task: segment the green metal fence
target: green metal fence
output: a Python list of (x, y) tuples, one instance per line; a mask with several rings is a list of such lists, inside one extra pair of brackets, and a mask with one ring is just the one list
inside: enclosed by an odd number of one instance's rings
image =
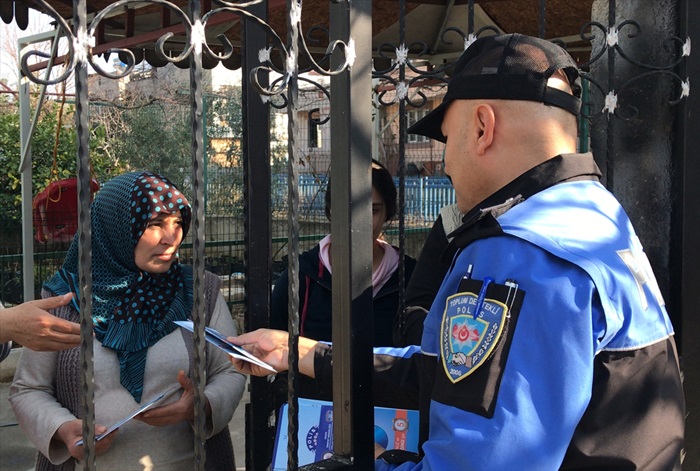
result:
[[(205, 99), (207, 165), (205, 171), (206, 268), (223, 278), (224, 293), (235, 315), (243, 299), (243, 256), (244, 246), (243, 215), (243, 170), (241, 160), (240, 90), (229, 88), (225, 94), (208, 94)], [(120, 166), (130, 170), (149, 170), (163, 174), (175, 182), (186, 195), (190, 194), (189, 106), (185, 96), (176, 92), (161, 98), (128, 97), (112, 102), (102, 101), (91, 103), (90, 114), (95, 127), (102, 126), (107, 136), (107, 151), (117, 155)], [(306, 193), (299, 212), (300, 250), (310, 249), (331, 230), (322, 210), (326, 183), (330, 168), (330, 155), (324, 152), (328, 145), (322, 141), (328, 132), (322, 128), (316, 136), (315, 146), (301, 165), (301, 177)], [(283, 132), (285, 114), (274, 114), (271, 121), (272, 209), (273, 238), (272, 242), (273, 278), (285, 267), (288, 253), (287, 188), (286, 175), (283, 170), (286, 159), (286, 138)], [(21, 223), (17, 221), (5, 221), (0, 232), (2, 247), (0, 254), (0, 299), (7, 305), (23, 302)], [(65, 241), (46, 240), (34, 242), (35, 297), (39, 297), (42, 284), (60, 268), (69, 244)], [(410, 256), (417, 257), (432, 222), (431, 217), (412, 218), (405, 231), (405, 250)], [(398, 246), (398, 224), (395, 220), (386, 227), (385, 235), (388, 241)], [(186, 241), (180, 253), (186, 263), (191, 257), (191, 241)], [(35, 194), (44, 188), (36, 188)]]

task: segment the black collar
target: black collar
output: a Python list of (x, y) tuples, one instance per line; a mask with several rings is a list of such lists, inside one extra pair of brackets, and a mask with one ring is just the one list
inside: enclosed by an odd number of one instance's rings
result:
[(473, 240), (498, 234), (502, 232), (496, 218), (515, 205), (535, 194), (556, 184), (568, 181), (587, 180), (600, 181), (601, 173), (593, 158), (591, 153), (584, 154), (562, 154), (548, 160), (527, 171), (488, 197), (479, 204), (466, 213), (462, 220), (462, 225), (448, 235), (459, 248), (464, 247)]

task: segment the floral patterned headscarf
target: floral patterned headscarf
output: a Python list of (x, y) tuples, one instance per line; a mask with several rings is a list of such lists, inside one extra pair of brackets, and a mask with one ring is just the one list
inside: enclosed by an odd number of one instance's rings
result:
[[(120, 382), (132, 395), (137, 402), (141, 402), (147, 349), (176, 328), (174, 321), (188, 318), (192, 308), (192, 267), (181, 265), (177, 259), (166, 273), (158, 274), (145, 273), (136, 266), (134, 254), (136, 246), (150, 219), (162, 213), (182, 212), (183, 239), (189, 228), (191, 213), (189, 202), (169, 180), (159, 175), (148, 172), (134, 172), (121, 175), (107, 182), (97, 194), (91, 206), (92, 240), (93, 319), (95, 335), (102, 345), (115, 351), (120, 364)], [(78, 240), (77, 234), (70, 247), (62, 268), (44, 286), (57, 295), (75, 292), (73, 306), (79, 310), (78, 267)]]

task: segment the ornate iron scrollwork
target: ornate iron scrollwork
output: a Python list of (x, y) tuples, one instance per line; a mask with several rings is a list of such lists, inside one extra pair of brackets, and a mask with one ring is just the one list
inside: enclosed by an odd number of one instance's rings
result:
[[(605, 97), (603, 106), (596, 111), (591, 111), (593, 102), (584, 102), (582, 117), (590, 119), (604, 113), (613, 114), (622, 120), (629, 120), (638, 113), (631, 105), (623, 106), (623, 96), (638, 84), (647, 80), (652, 76), (665, 75), (678, 83), (679, 95), (668, 102), (673, 106), (690, 94), (690, 84), (688, 79), (683, 79), (675, 70), (690, 53), (691, 43), (689, 38), (685, 40), (675, 36), (665, 40), (663, 48), (669, 55), (670, 60), (663, 64), (653, 64), (634, 59), (620, 44), (618, 39), (622, 31), (629, 31), (626, 36), (631, 39), (641, 34), (642, 29), (638, 21), (626, 20), (615, 26), (607, 27), (598, 21), (591, 21), (582, 26), (579, 36), (583, 42), (592, 43), (601, 35), (604, 39), (598, 49), (594, 49), (591, 58), (578, 66), (582, 79), (588, 82), (591, 88)], [(403, 42), (398, 46), (388, 43), (382, 43), (376, 50), (377, 57), (384, 60), (376, 62), (389, 64), (388, 66), (374, 70), (373, 77), (389, 85), (377, 94), (379, 104), (386, 106), (402, 101), (414, 108), (422, 108), (429, 98), (422, 90), (427, 84), (446, 83), (450, 80), (447, 74), (452, 64), (448, 63), (431, 69), (416, 65), (429, 59), (431, 54), (429, 46), (422, 42), (415, 42), (407, 47)], [(627, 63), (645, 70), (645, 71), (619, 85), (616, 90), (608, 90), (608, 86), (595, 79), (593, 75), (587, 71), (591, 65), (605, 58), (607, 54), (613, 54)], [(486, 26), (473, 33), (454, 27), (445, 28), (440, 35), (440, 44), (451, 45), (455, 43), (447, 36), (456, 34), (464, 43), (464, 50), (479, 37), (486, 33), (499, 33), (494, 26)], [(560, 40), (554, 41), (566, 48), (566, 44)], [(394, 93), (388, 96), (389, 90)]]
[[(214, 0), (220, 7), (211, 10), (193, 22), (187, 13), (174, 4), (165, 0), (118, 0), (100, 11), (91, 22), (85, 33), (74, 33), (67, 21), (63, 18), (44, 0), (36, 0), (46, 14), (53, 18), (62, 36), (68, 39), (67, 63), (63, 72), (60, 76), (50, 79), (41, 78), (32, 73), (29, 64), (32, 57), (50, 58), (49, 54), (38, 50), (28, 51), (22, 55), (20, 63), (23, 72), (32, 81), (38, 84), (52, 85), (66, 80), (75, 68), (78, 61), (86, 60), (98, 74), (113, 79), (123, 78), (131, 73), (136, 63), (134, 52), (127, 48), (109, 48), (104, 54), (118, 53), (126, 65), (122, 70), (113, 72), (107, 71), (94, 57), (92, 50), (95, 44), (96, 32), (100, 23), (115, 13), (133, 4), (141, 5), (145, 3), (158, 5), (171, 11), (181, 21), (186, 39), (182, 52), (175, 56), (166, 51), (166, 43), (175, 35), (170, 32), (164, 34), (155, 42), (155, 52), (160, 60), (172, 63), (179, 63), (187, 59), (195, 48), (201, 48), (202, 54), (211, 60), (222, 61), (230, 58), (234, 52), (233, 46), (227, 37), (222, 34), (217, 37), (224, 51), (220, 53), (215, 52), (207, 42), (205, 36), (207, 22), (216, 15), (225, 12), (233, 13), (261, 28), (270, 39), (271, 46), (259, 52), (258, 56), (261, 64), (250, 71), (250, 78), (257, 91), (262, 95), (271, 96), (282, 94), (289, 82), (297, 58), (290, 56), (290, 49), (270, 25), (247, 10), (252, 6), (260, 4), (262, 0), (238, 3), (221, 0)], [(333, 40), (328, 45), (323, 59), (329, 57), (337, 50), (341, 50), (343, 61), (336, 68), (325, 68), (315, 60), (307, 45), (305, 36), (299, 36), (299, 47), (310, 65), (308, 69), (300, 71), (301, 74), (312, 70), (320, 75), (331, 76), (342, 72), (354, 62), (354, 50), (352, 38), (347, 41)], [(301, 2), (292, 2), (292, 8), (290, 12), (292, 27), (301, 30)], [(262, 72), (271, 72), (279, 74), (282, 78), (274, 80), (270, 86), (264, 86), (257, 76)], [(273, 49), (278, 55), (283, 68), (275, 66), (271, 58)]]
[[(604, 97), (603, 107), (595, 112), (588, 113), (582, 110), (582, 117), (590, 119), (605, 113), (615, 116), (623, 120), (630, 120), (637, 116), (638, 110), (630, 105), (624, 106), (623, 99), (625, 92), (632, 90), (636, 84), (641, 83), (653, 76), (665, 75), (679, 84), (679, 96), (669, 101), (670, 105), (678, 104), (683, 98), (689, 95), (690, 85), (688, 78), (684, 79), (674, 70), (690, 55), (691, 47), (690, 37), (685, 40), (676, 36), (667, 38), (662, 49), (669, 54), (670, 59), (668, 63), (658, 65), (644, 62), (634, 59), (620, 44), (620, 36), (623, 30), (631, 29), (626, 38), (632, 39), (641, 35), (642, 29), (638, 22), (631, 20), (621, 21), (617, 26), (608, 27), (597, 21), (591, 21), (582, 26), (579, 37), (584, 41), (594, 43), (598, 35), (593, 31), (597, 30), (604, 40), (600, 41), (598, 50), (594, 50), (590, 59), (579, 66), (582, 79), (588, 81), (593, 88)], [(611, 89), (594, 78), (592, 74), (586, 71), (592, 65), (604, 59), (607, 54), (615, 54), (627, 63), (646, 70), (621, 84), (617, 90)]]

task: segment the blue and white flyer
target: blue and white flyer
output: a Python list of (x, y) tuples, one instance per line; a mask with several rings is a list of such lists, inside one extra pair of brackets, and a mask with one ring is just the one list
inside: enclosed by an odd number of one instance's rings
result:
[[(332, 402), (298, 398), (298, 464), (301, 466), (330, 458), (333, 450), (333, 406)], [(418, 452), (419, 414), (418, 410), (412, 410), (374, 407), (374, 441), (386, 449), (392, 449)], [(287, 469), (288, 418), (288, 405), (284, 404), (281, 410), (274, 447), (272, 467), (274, 471), (282, 471)]]

